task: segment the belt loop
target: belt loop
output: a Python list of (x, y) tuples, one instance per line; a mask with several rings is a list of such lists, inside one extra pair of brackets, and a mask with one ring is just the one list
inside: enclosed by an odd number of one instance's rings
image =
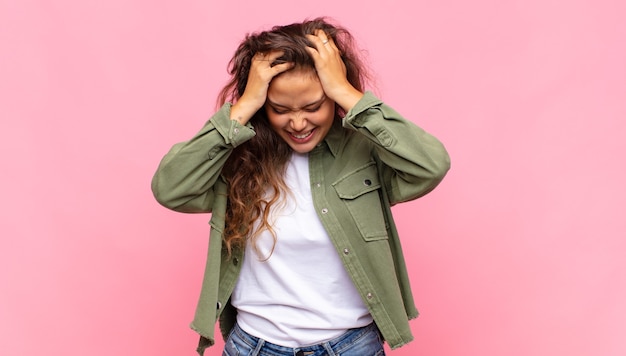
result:
[(264, 339), (259, 338), (256, 347), (250, 355), (251, 356), (257, 356), (259, 355), (261, 350), (264, 345), (265, 341)]
[(331, 346), (329, 342), (325, 342), (324, 344), (323, 342), (323, 346), (328, 354), (328, 356), (336, 356), (336, 355)]

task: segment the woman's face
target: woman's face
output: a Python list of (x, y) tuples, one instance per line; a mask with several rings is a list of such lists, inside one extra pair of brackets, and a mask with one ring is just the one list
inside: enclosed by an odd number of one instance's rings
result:
[(296, 68), (283, 73), (273, 79), (269, 85), (265, 107), (270, 124), (274, 131), (295, 151), (299, 153), (308, 153), (325, 138), (333, 123), (335, 112), (335, 103), (326, 97), (319, 79), (313, 70)]

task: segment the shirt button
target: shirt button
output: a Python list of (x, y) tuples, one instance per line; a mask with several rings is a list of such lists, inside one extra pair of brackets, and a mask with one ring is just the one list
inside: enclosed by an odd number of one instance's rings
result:
[(363, 183), (364, 183), (365, 186), (370, 186), (372, 183), (370, 179), (365, 179)]
[(234, 134), (238, 134), (239, 132), (239, 128), (234, 128), (233, 131)]
[(367, 293), (366, 297), (368, 300), (373, 298), (373, 297), (372, 293)]
[(236, 256), (233, 260), (233, 264), (236, 266), (238, 265), (239, 261), (239, 260)]
[(217, 302), (217, 308), (218, 310), (221, 309), (222, 305), (220, 302)]
[(328, 209), (327, 208), (323, 208), (321, 211), (322, 214), (327, 214), (328, 213)]
[(321, 186), (321, 183), (317, 183), (314, 185), (318, 188), (322, 187)]
[(347, 255), (349, 254), (349, 249), (347, 248), (346, 247), (343, 251), (344, 254)]

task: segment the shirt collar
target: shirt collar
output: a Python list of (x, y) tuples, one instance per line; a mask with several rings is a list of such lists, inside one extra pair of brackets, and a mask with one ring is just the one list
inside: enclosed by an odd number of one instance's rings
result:
[(342, 119), (338, 118), (335, 119), (331, 128), (324, 139), (332, 155), (335, 157), (337, 156), (341, 148), (342, 143), (345, 129), (342, 125)]

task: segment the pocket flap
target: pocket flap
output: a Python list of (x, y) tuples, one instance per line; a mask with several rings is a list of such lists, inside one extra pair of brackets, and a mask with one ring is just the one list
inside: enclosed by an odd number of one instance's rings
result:
[(340, 198), (349, 200), (354, 199), (364, 194), (378, 189), (381, 187), (376, 167), (375, 162), (371, 162), (364, 166), (363, 166), (341, 178), (332, 184)]

